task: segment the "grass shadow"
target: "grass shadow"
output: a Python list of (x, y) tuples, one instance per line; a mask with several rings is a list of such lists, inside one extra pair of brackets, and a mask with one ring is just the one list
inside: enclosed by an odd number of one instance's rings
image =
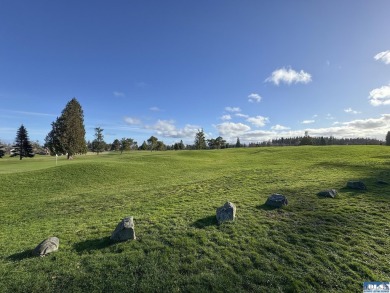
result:
[(269, 206), (265, 204), (261, 204), (263, 205), (257, 205), (256, 208), (260, 210), (270, 211), (274, 210), (281, 209), (281, 208)]
[(217, 224), (217, 220), (215, 215), (211, 215), (213, 216), (208, 216), (204, 218), (198, 220), (191, 224), (191, 226), (197, 228), (202, 229), (209, 226), (216, 226)]
[(361, 189), (356, 189), (345, 186), (346, 187), (339, 188), (339, 193), (349, 194), (350, 195), (363, 194), (368, 192), (368, 188), (363, 190)]
[(106, 248), (114, 244), (115, 243), (110, 240), (110, 237), (105, 237), (101, 238), (91, 240), (88, 240), (77, 243), (73, 246), (76, 251), (80, 253), (80, 252), (97, 250)]
[(13, 254), (7, 257), (8, 260), (15, 261), (21, 261), (21, 260), (34, 257), (33, 252), (34, 251), (30, 249), (22, 252)]

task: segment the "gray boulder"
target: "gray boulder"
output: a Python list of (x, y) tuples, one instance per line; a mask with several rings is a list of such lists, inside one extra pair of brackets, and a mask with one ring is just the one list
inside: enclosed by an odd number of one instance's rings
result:
[(280, 208), (285, 205), (288, 205), (288, 201), (286, 197), (284, 195), (278, 194), (273, 194), (269, 196), (265, 204), (266, 205), (272, 207)]
[(220, 224), (226, 221), (234, 221), (236, 212), (236, 207), (233, 203), (229, 202), (227, 202), (222, 206), (217, 208), (216, 212), (216, 216), (218, 224)]
[(132, 240), (136, 239), (134, 227), (134, 224), (133, 217), (126, 217), (120, 222), (118, 224), (116, 228), (112, 234), (110, 238), (112, 241), (117, 242)]
[(365, 190), (367, 189), (366, 185), (361, 181), (348, 181), (347, 183), (347, 187), (352, 189)]
[(36, 255), (43, 257), (44, 256), (52, 252), (54, 252), (58, 250), (59, 246), (59, 238), (55, 237), (51, 237), (43, 241), (33, 250), (33, 254)]
[(319, 196), (328, 197), (332, 198), (336, 197), (337, 193), (338, 192), (334, 189), (330, 189), (322, 191), (317, 194)]

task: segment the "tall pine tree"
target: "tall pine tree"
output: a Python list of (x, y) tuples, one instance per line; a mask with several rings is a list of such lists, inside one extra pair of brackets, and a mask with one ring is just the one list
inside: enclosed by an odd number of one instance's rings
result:
[(237, 137), (237, 140), (235, 146), (237, 148), (239, 148), (243, 145), (241, 145), (239, 137)]
[(87, 152), (85, 137), (84, 117), (82, 107), (74, 97), (72, 100), (68, 102), (61, 115), (56, 121), (52, 123), (52, 129), (45, 139), (47, 148), (48, 147), (52, 154), (63, 154), (67, 153), (67, 158), (70, 159), (76, 154), (82, 154)]
[(195, 136), (195, 140), (194, 143), (195, 149), (199, 150), (202, 149), (206, 149), (206, 141), (204, 133), (202, 128), (202, 130), (198, 130), (198, 131)]
[(17, 132), (15, 143), (13, 146), (13, 150), (10, 157), (19, 156), (19, 157), (21, 161), (23, 157), (34, 157), (33, 147), (32, 146), (30, 142), (28, 137), (28, 133), (26, 129), (23, 125), (21, 125)]
[(97, 155), (105, 150), (106, 144), (104, 140), (103, 129), (99, 127), (95, 128), (95, 138), (92, 143), (92, 150), (97, 153)]
[(5, 154), (5, 149), (4, 145), (1, 144), (1, 141), (0, 143), (0, 158), (2, 158)]

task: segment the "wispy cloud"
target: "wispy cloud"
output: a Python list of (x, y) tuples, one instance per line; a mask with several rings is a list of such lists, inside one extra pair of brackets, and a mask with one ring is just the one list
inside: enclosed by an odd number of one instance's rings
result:
[(219, 119), (224, 120), (231, 120), (232, 119), (231, 115), (227, 114), (228, 115), (224, 115)]
[(125, 94), (122, 92), (114, 91), (113, 94), (114, 96), (119, 97), (125, 97)]
[(163, 110), (157, 107), (152, 107), (148, 109), (151, 111), (157, 112), (161, 112)]
[(291, 84), (294, 83), (302, 83), (306, 84), (312, 81), (311, 74), (308, 73), (302, 70), (298, 72), (290, 68), (286, 69), (287, 68), (282, 68), (274, 71), (265, 81), (275, 83), (273, 84), (278, 85), (281, 83)]
[(251, 93), (248, 97), (248, 101), (252, 103), (256, 103), (260, 102), (262, 98), (259, 94), (255, 93)]
[(249, 115), (244, 114), (240, 113), (236, 113), (235, 116), (243, 118), (249, 118)]
[(371, 105), (376, 106), (382, 105), (386, 105), (390, 104), (390, 85), (386, 85), (388, 86), (383, 86), (379, 88), (373, 89), (369, 94), (369, 98)]
[(390, 64), (390, 50), (386, 50), (388, 51), (384, 51), (379, 53), (374, 56), (374, 59), (377, 60), (384, 62), (386, 64)]
[(328, 120), (333, 120), (336, 118), (334, 117), (333, 116), (333, 115), (329, 113), (328, 113), (325, 118)]
[(261, 127), (265, 126), (265, 124), (269, 122), (269, 118), (261, 116), (257, 116), (255, 117), (251, 117), (246, 120), (251, 123), (253, 125), (258, 126), (256, 127)]
[(277, 125), (272, 126), (271, 129), (274, 130), (279, 131), (283, 130), (287, 130), (291, 128), (289, 127), (288, 127), (277, 124)]
[(124, 120), (127, 124), (132, 125), (137, 125), (141, 124), (141, 120), (137, 118), (131, 117), (125, 117)]
[(304, 120), (300, 123), (303, 124), (310, 124), (315, 123), (315, 120)]
[(56, 117), (58, 116), (54, 114), (44, 113), (37, 112), (23, 111), (7, 110), (2, 110), (9, 113), (25, 115), (32, 116), (39, 116), (52, 117)]
[(238, 107), (225, 107), (225, 110), (228, 112), (241, 112), (241, 109)]
[(348, 109), (344, 109), (344, 112), (352, 114), (359, 114), (362, 112), (354, 110), (351, 108), (346, 108)]

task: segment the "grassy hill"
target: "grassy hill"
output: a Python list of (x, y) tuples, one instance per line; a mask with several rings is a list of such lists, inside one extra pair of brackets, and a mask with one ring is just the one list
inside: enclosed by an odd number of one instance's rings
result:
[[(149, 152), (79, 156), (68, 162), (65, 157), (59, 157), (57, 164), (54, 157), (37, 157), (20, 161), (14, 158), (0, 159), (0, 292), (204, 292), (208, 291), (225, 292), (255, 291), (262, 292), (361, 292), (363, 281), (390, 281), (390, 185), (378, 184), (377, 180), (390, 181), (390, 148), (382, 146), (333, 146), (329, 147), (297, 147), (234, 149), (211, 151)], [(126, 216), (133, 216), (137, 240), (111, 245), (109, 238), (117, 223)], [(40, 242), (50, 236), (60, 237), (60, 250), (44, 258), (30, 257), (31, 250)], [(228, 200), (237, 205), (237, 221), (217, 226), (215, 218), (215, 210)], [(271, 193), (282, 193), (288, 197), (289, 205), (279, 210), (266, 208), (263, 204)], [(368, 185), (368, 191), (354, 191), (345, 188), (347, 180), (362, 180)], [(317, 192), (334, 187), (340, 194), (334, 199), (317, 197)]]

